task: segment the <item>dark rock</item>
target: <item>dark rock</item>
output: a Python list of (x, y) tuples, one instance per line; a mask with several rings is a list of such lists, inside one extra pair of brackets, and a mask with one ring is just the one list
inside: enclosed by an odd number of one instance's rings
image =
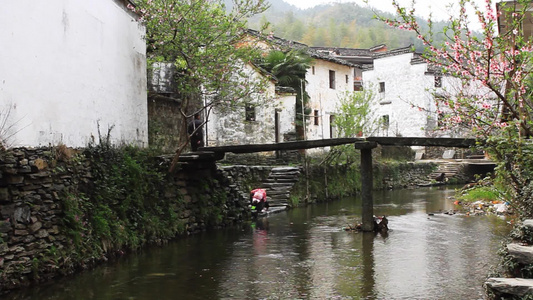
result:
[(14, 214), (14, 218), (16, 222), (27, 224), (30, 222), (31, 212), (30, 207), (26, 205), (27, 206), (18, 207), (15, 209)]
[(508, 253), (518, 262), (524, 264), (532, 264), (533, 262), (533, 246), (525, 246), (518, 244), (514, 243), (511, 243), (507, 245), (507, 247)]
[(7, 176), (7, 183), (10, 184), (20, 184), (24, 182), (24, 176), (17, 175)]
[(0, 188), (0, 202), (8, 202), (9, 200), (9, 191), (7, 187), (5, 188)]
[(0, 221), (0, 233), (6, 233), (11, 232), (13, 228), (12, 227), (11, 223), (8, 221)]
[(22, 230), (16, 229), (14, 231), (14, 235), (17, 236), (24, 236), (29, 234), (30, 233), (26, 230)]
[(533, 295), (533, 279), (513, 278), (489, 278), (485, 284), (488, 288), (500, 293), (522, 296), (529, 295)]
[(36, 222), (32, 224), (28, 227), (30, 233), (34, 233), (38, 231), (38, 230), (42, 228), (42, 223), (40, 222)]

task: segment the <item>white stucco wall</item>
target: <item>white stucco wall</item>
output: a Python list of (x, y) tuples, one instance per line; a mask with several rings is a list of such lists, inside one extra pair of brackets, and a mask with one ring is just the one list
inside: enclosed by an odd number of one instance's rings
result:
[[(363, 81), (366, 88), (371, 88), (377, 100), (374, 108), (374, 114), (378, 119), (385, 115), (389, 115), (389, 129), (383, 128), (368, 134), (378, 136), (425, 137), (426, 133), (435, 122), (436, 117), (432, 93), (434, 89), (434, 76), (424, 74), (427, 70), (427, 63), (411, 64), (413, 52), (375, 59), (373, 70), (363, 71)], [(385, 83), (385, 92), (379, 92), (380, 81)], [(443, 77), (443, 83), (447, 80)]]
[[(311, 68), (307, 70), (306, 78), (307, 82), (306, 90), (310, 97), (308, 106), (311, 110), (309, 119), (306, 124), (306, 140), (326, 139), (331, 138), (330, 133), (330, 116), (336, 114), (336, 109), (338, 105), (340, 97), (347, 92), (353, 91), (353, 76), (354, 72), (352, 67), (318, 59), (314, 61), (314, 75)], [(330, 88), (329, 75), (330, 70), (335, 72), (335, 89)], [(314, 115), (316, 109), (319, 117), (318, 124), (315, 126)]]
[(275, 82), (268, 80), (253, 67), (249, 65), (245, 65), (242, 71), (247, 73), (247, 80), (252, 84), (260, 84), (262, 81), (265, 85), (263, 92), (251, 95), (250, 104), (255, 105), (255, 120), (246, 120), (246, 111), (244, 105), (231, 108), (217, 105), (213, 106), (207, 123), (207, 134), (206, 141), (208, 146), (240, 145), (247, 144), (275, 143), (275, 109), (280, 105), (276, 96), (275, 89)]
[(145, 44), (143, 36), (146, 30), (135, 21), (135, 17), (114, 0), (75, 1), (71, 0), (35, 1), (29, 0), (0, 0), (0, 102), (0, 113), (10, 111), (8, 122), (12, 136), (7, 142), (12, 146), (37, 146), (62, 143), (74, 147), (85, 147), (93, 135), (98, 140), (97, 122), (103, 135), (111, 125), (115, 127), (111, 132), (111, 140), (116, 143), (122, 142), (142, 146), (147, 145), (146, 60)]
[[(306, 123), (306, 140), (311, 140), (335, 138), (336, 136), (331, 137), (331, 126), (330, 121), (332, 115), (336, 115), (336, 110), (341, 96), (348, 92), (353, 91), (354, 80), (353, 76), (354, 72), (353, 67), (317, 59), (314, 62), (314, 75), (312, 67), (308, 69), (306, 75), (307, 84), (306, 89), (310, 97), (308, 104), (310, 109), (309, 117)], [(310, 154), (315, 154), (330, 151), (328, 146), (323, 148), (314, 148), (306, 150)], [(335, 72), (335, 89), (330, 88), (329, 73), (330, 70)], [(315, 124), (315, 111), (318, 111), (318, 125)]]

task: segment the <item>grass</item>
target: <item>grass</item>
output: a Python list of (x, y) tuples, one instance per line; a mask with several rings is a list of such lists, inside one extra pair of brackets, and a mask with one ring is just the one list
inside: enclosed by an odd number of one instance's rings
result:
[(481, 200), (484, 201), (495, 201), (500, 200), (499, 195), (499, 193), (494, 189), (490, 187), (479, 187), (474, 189), (468, 190), (462, 193), (458, 198), (460, 200), (467, 202), (473, 202)]

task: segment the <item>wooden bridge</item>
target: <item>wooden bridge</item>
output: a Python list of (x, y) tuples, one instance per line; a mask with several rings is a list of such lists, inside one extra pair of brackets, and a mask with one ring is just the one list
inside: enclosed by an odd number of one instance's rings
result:
[(372, 149), (378, 145), (389, 146), (427, 146), (468, 148), (483, 143), (474, 139), (452, 138), (391, 137), (368, 137), (366, 138), (341, 138), (316, 140), (296, 141), (268, 144), (233, 145), (229, 146), (207, 147), (201, 147), (198, 152), (189, 153), (180, 157), (180, 161), (185, 161), (209, 159), (213, 159), (218, 160), (223, 159), (226, 152), (237, 153), (249, 153), (269, 151), (297, 150), (314, 148), (335, 146), (347, 144), (354, 144), (354, 148), (361, 150), (361, 167), (362, 189), (361, 193), (362, 199), (362, 229), (365, 231), (373, 231), (373, 207), (372, 188), (373, 184), (372, 165)]

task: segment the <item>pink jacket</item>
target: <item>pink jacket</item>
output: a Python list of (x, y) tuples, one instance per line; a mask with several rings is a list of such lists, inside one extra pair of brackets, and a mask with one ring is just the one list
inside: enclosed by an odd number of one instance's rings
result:
[(253, 198), (263, 202), (266, 202), (267, 200), (266, 190), (258, 188), (251, 191), (251, 194), (253, 194)]

